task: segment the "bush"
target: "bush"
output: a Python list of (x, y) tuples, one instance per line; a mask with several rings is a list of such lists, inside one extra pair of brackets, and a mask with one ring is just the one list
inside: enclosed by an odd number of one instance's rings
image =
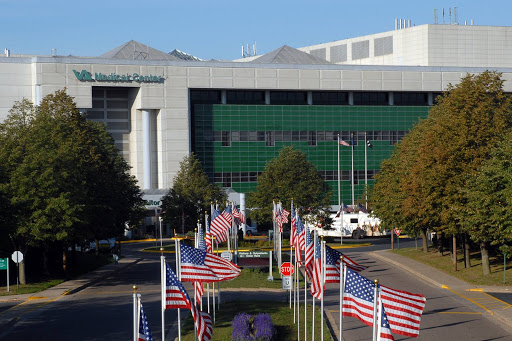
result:
[(234, 317), (232, 324), (233, 327), (232, 338), (235, 341), (272, 341), (276, 333), (276, 332), (270, 316), (264, 312), (254, 316), (244, 313), (239, 313)]

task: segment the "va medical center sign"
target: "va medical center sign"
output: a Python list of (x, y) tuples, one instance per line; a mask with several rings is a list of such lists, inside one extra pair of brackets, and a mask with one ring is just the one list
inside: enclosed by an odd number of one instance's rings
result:
[(163, 83), (165, 78), (163, 76), (151, 75), (153, 74), (145, 75), (141, 75), (137, 73), (128, 74), (130, 73), (123, 74), (109, 73), (111, 74), (97, 73), (93, 74), (86, 70), (76, 71), (78, 70), (73, 70), (74, 75), (79, 81), (86, 82), (120, 82), (129, 83), (133, 82), (142, 83)]

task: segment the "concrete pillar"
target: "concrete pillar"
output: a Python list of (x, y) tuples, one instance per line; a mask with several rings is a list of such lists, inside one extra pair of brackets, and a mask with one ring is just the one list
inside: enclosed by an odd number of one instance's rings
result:
[[(240, 212), (245, 216), (243, 217), (248, 217), (246, 216), (245, 207), (245, 193), (240, 193)], [(241, 226), (245, 237), (246, 233), (246, 225), (247, 224), (243, 223), (242, 222)]]
[(35, 87), (35, 105), (38, 106), (41, 104), (42, 98), (42, 91), (41, 86), (40, 84), (36, 84)]
[(265, 91), (265, 104), (268, 105), (270, 104), (270, 91)]
[(390, 103), (387, 103), (391, 106), (395, 105), (394, 104), (394, 94), (393, 92), (389, 92), (388, 95), (388, 102)]
[(226, 104), (227, 102), (227, 97), (226, 90), (221, 90), (221, 104)]
[(313, 100), (312, 91), (308, 91), (307, 94), (307, 103), (308, 105), (312, 105), (313, 104)]
[(353, 97), (354, 93), (353, 92), (349, 92), (348, 95), (348, 104), (350, 105), (354, 105), (354, 95)]
[(152, 152), (151, 143), (151, 110), (147, 109), (142, 109), (142, 124), (143, 146), (143, 189), (152, 189), (152, 167), (151, 156)]

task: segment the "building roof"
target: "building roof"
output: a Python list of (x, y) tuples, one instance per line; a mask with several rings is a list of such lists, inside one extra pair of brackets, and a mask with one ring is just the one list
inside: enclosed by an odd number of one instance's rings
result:
[(111, 59), (128, 60), (164, 60), (178, 61), (183, 60), (177, 57), (151, 47), (133, 40), (128, 42), (98, 57), (101, 58)]
[(323, 59), (298, 50), (294, 48), (285, 45), (281, 47), (260, 57), (253, 60), (252, 63), (259, 63), (282, 64), (300, 64), (309, 65), (328, 64), (332, 64), (328, 61)]
[(181, 51), (177, 49), (172, 50), (174, 51), (169, 52), (169, 55), (173, 56), (181, 60), (190, 61), (203, 61), (203, 60), (195, 56), (189, 54), (185, 52)]

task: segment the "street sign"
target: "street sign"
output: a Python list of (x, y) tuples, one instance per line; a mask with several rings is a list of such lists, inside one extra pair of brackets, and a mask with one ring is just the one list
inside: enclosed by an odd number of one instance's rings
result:
[(398, 236), (400, 236), (401, 232), (401, 229), (394, 229), (395, 234)]
[(221, 253), (221, 257), (229, 261), (231, 261), (233, 257), (232, 253), (229, 251), (224, 251)]
[(282, 289), (285, 290), (291, 290), (291, 276), (283, 276), (282, 279)]
[(23, 254), (19, 251), (14, 251), (11, 257), (12, 259), (15, 263), (19, 263), (23, 261)]
[(238, 253), (238, 257), (241, 258), (269, 258), (270, 256), (270, 251), (239, 251)]
[(291, 276), (294, 272), (294, 266), (289, 262), (283, 262), (280, 268), (280, 273), (284, 276)]
[(8, 258), (0, 258), (0, 270), (7, 270), (8, 268)]

